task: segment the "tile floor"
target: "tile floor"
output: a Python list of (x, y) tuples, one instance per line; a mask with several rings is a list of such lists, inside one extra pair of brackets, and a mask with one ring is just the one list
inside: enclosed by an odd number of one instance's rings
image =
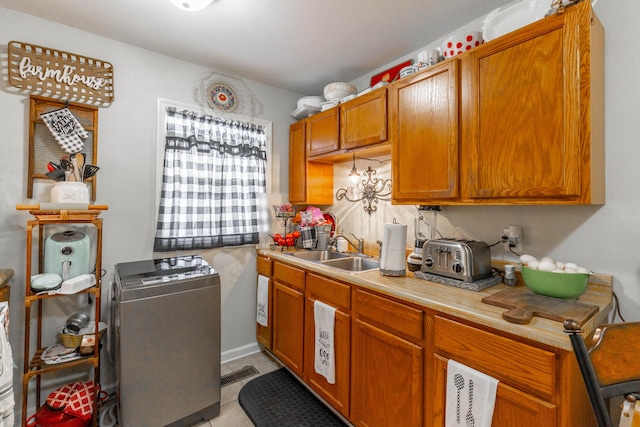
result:
[(219, 415), (215, 418), (199, 425), (198, 427), (253, 427), (253, 424), (247, 416), (239, 404), (237, 399), (239, 391), (246, 383), (260, 375), (271, 372), (280, 368), (282, 365), (265, 352), (259, 352), (254, 354), (223, 364), (221, 368), (221, 376), (227, 375), (244, 367), (252, 365), (258, 370), (259, 374), (248, 377), (237, 382), (226, 385), (221, 389), (221, 410)]

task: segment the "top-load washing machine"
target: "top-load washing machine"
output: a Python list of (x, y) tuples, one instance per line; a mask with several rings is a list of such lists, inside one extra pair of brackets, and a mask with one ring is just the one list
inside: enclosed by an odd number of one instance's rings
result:
[(220, 410), (220, 275), (199, 256), (182, 256), (169, 258), (122, 263), (115, 265), (114, 284), (114, 306), (112, 311), (113, 339), (116, 370), (118, 379), (119, 419), (121, 427), (188, 426), (214, 418)]

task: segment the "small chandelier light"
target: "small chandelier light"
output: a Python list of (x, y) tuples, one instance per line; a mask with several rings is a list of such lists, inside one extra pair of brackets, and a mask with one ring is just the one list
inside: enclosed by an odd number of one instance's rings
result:
[(190, 11), (198, 11), (203, 9), (210, 5), (214, 0), (169, 0), (173, 5), (183, 10)]
[[(377, 209), (377, 205), (380, 200), (387, 201), (391, 199), (391, 179), (380, 179), (374, 176), (378, 172), (370, 166), (362, 173), (367, 179), (360, 179), (360, 175), (356, 168), (354, 154), (353, 161), (353, 166), (349, 176), (350, 184), (345, 188), (339, 188), (336, 193), (336, 199), (339, 200), (345, 199), (352, 202), (362, 202), (364, 205), (364, 210), (371, 216)], [(374, 159), (358, 158), (366, 160), (376, 160)]]
[(353, 154), (353, 166), (351, 171), (349, 175), (349, 179), (354, 182), (357, 181), (360, 176), (359, 172), (357, 170), (355, 162), (355, 154)]

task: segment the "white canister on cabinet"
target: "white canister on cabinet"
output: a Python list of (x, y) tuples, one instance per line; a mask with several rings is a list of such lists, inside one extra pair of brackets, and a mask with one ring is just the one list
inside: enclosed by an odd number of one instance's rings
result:
[(61, 181), (55, 183), (50, 192), (50, 202), (55, 203), (89, 203), (89, 189), (86, 183), (70, 181)]

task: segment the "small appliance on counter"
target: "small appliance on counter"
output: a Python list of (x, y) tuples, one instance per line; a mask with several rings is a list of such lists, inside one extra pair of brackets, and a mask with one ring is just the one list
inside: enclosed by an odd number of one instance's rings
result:
[(437, 212), (441, 210), (439, 206), (430, 206), (422, 205), (417, 207), (416, 216), (414, 220), (415, 240), (414, 250), (407, 258), (407, 264), (408, 270), (413, 272), (421, 270), (423, 259), (423, 245), (429, 240), (434, 239), (436, 230)]
[(428, 273), (451, 278), (467, 282), (471, 282), (492, 276), (490, 248), (485, 242), (469, 240), (441, 239), (434, 239), (426, 242), (423, 248), (423, 262), (421, 270), (424, 273)]
[(44, 265), (45, 273), (54, 273), (59, 275), (63, 281), (91, 272), (90, 264), (91, 250), (90, 238), (84, 233), (71, 230), (61, 232), (55, 233), (48, 237), (45, 243), (44, 258)]

